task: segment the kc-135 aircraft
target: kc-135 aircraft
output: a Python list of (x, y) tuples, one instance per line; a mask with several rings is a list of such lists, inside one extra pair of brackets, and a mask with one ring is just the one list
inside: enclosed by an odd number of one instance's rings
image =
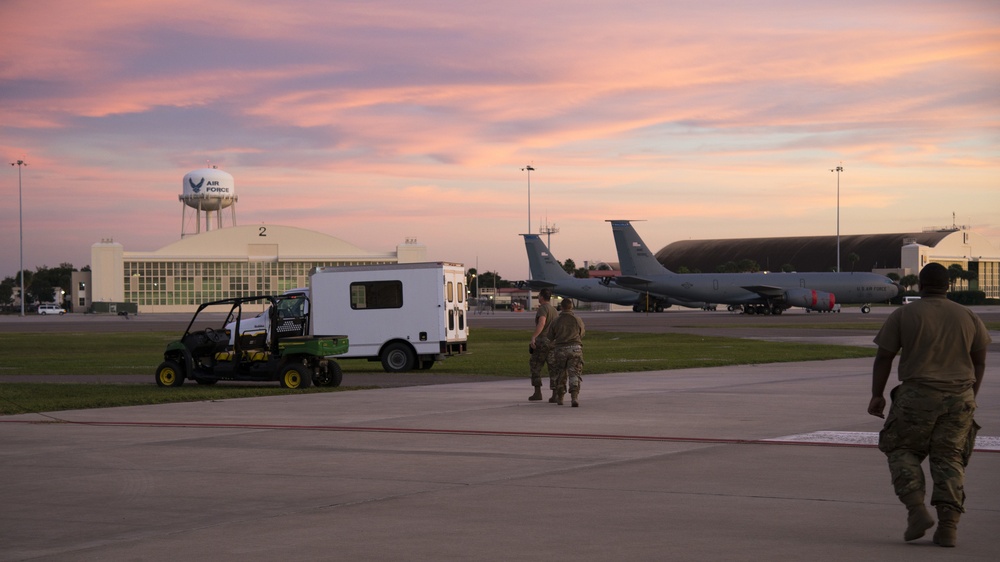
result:
[(665, 268), (643, 242), (628, 220), (610, 220), (622, 273), (613, 282), (618, 286), (638, 289), (682, 299), (699, 300), (741, 307), (746, 314), (778, 314), (794, 305), (819, 312), (833, 310), (836, 304), (862, 304), (862, 312), (870, 312), (870, 303), (886, 301), (900, 294), (900, 287), (887, 277), (878, 274), (858, 272), (756, 273), (719, 273), (677, 274)]
[(535, 289), (549, 288), (554, 294), (592, 302), (602, 302), (633, 306), (633, 311), (660, 311), (672, 305), (677, 305), (700, 309), (706, 305), (701, 302), (691, 302), (648, 293), (642, 288), (627, 288), (610, 286), (597, 278), (577, 278), (567, 273), (553, 256), (537, 234), (523, 234), (529, 263), (530, 278), (527, 283), (530, 288)]

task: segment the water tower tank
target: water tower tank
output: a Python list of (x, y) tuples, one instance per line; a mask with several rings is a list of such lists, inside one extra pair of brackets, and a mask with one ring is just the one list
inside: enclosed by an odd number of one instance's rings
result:
[[(235, 191), (234, 177), (230, 174), (215, 168), (206, 168), (188, 172), (183, 178), (183, 191), (179, 198), (182, 203), (182, 222), (181, 237), (191, 234), (201, 233), (202, 213), (204, 213), (204, 226), (206, 231), (223, 227), (222, 209), (230, 208), (231, 214), (231, 226), (235, 226), (235, 204), (238, 198)], [(197, 212), (194, 219), (195, 227), (192, 232), (184, 210), (189, 208), (193, 209)]]
[(229, 207), (236, 199), (234, 179), (231, 174), (214, 168), (206, 168), (190, 172), (184, 176), (182, 201), (188, 206), (205, 211), (214, 211)]

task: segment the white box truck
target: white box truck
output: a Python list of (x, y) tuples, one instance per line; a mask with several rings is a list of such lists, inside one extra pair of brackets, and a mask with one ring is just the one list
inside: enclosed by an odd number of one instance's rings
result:
[(309, 299), (312, 335), (346, 334), (350, 342), (349, 350), (337, 359), (360, 358), (381, 362), (385, 371), (394, 372), (430, 368), (435, 361), (466, 352), (468, 335), (465, 272), (464, 265), (442, 262), (358, 266), (322, 267), (310, 271)]

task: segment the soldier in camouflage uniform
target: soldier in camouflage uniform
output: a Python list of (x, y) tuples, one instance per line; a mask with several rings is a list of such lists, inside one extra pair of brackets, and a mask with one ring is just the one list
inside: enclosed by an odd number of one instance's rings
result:
[(550, 327), (549, 334), (552, 347), (548, 360), (548, 367), (550, 375), (556, 378), (555, 402), (559, 405), (563, 405), (563, 398), (566, 393), (568, 384), (573, 407), (579, 407), (579, 392), (582, 378), (583, 366), (582, 338), (585, 333), (584, 322), (573, 313), (573, 302), (569, 299), (563, 299), (561, 306), (561, 311)]
[[(541, 373), (542, 367), (546, 364), (550, 349), (548, 334), (548, 329), (559, 314), (550, 303), (551, 293), (550, 289), (543, 289), (539, 292), (538, 299), (539, 304), (536, 311), (535, 320), (535, 328), (529, 345), (531, 352), (529, 363), (531, 381), (535, 392), (529, 397), (529, 401), (542, 400), (541, 388), (542, 384)], [(552, 371), (550, 369), (550, 388), (552, 392), (552, 397), (549, 401), (554, 403), (556, 398), (555, 383)]]
[(879, 449), (886, 454), (895, 493), (909, 511), (903, 540), (910, 541), (922, 537), (935, 522), (924, 504), (925, 478), (921, 463), (928, 456), (933, 486), (931, 503), (937, 509), (938, 525), (932, 540), (940, 546), (955, 547), (959, 515), (964, 512), (964, 470), (974, 445), (976, 425), (973, 419), (978, 391), (984, 375), (987, 346), (991, 340), (983, 322), (970, 310), (946, 298), (949, 282), (948, 272), (942, 265), (931, 262), (920, 271), (921, 299), (896, 310), (890, 315), (874, 340), (879, 348), (873, 366), (872, 396), (868, 409), (869, 414), (883, 418), (885, 403), (883, 395), (896, 354), (902, 351), (897, 375), (902, 383), (891, 391), (892, 405), (879, 438)]

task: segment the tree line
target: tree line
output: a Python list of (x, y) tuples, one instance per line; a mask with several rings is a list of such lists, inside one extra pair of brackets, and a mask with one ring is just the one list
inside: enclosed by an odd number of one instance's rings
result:
[[(12, 276), (5, 277), (0, 283), (0, 308), (7, 311), (14, 309), (14, 295), (20, 291), (22, 274), (24, 278), (25, 305), (33, 305), (55, 302), (62, 305), (62, 295), (71, 295), (71, 274), (76, 270), (71, 263), (62, 263), (57, 267), (40, 266), (34, 271), (24, 270)], [(82, 270), (89, 271), (89, 266)]]

